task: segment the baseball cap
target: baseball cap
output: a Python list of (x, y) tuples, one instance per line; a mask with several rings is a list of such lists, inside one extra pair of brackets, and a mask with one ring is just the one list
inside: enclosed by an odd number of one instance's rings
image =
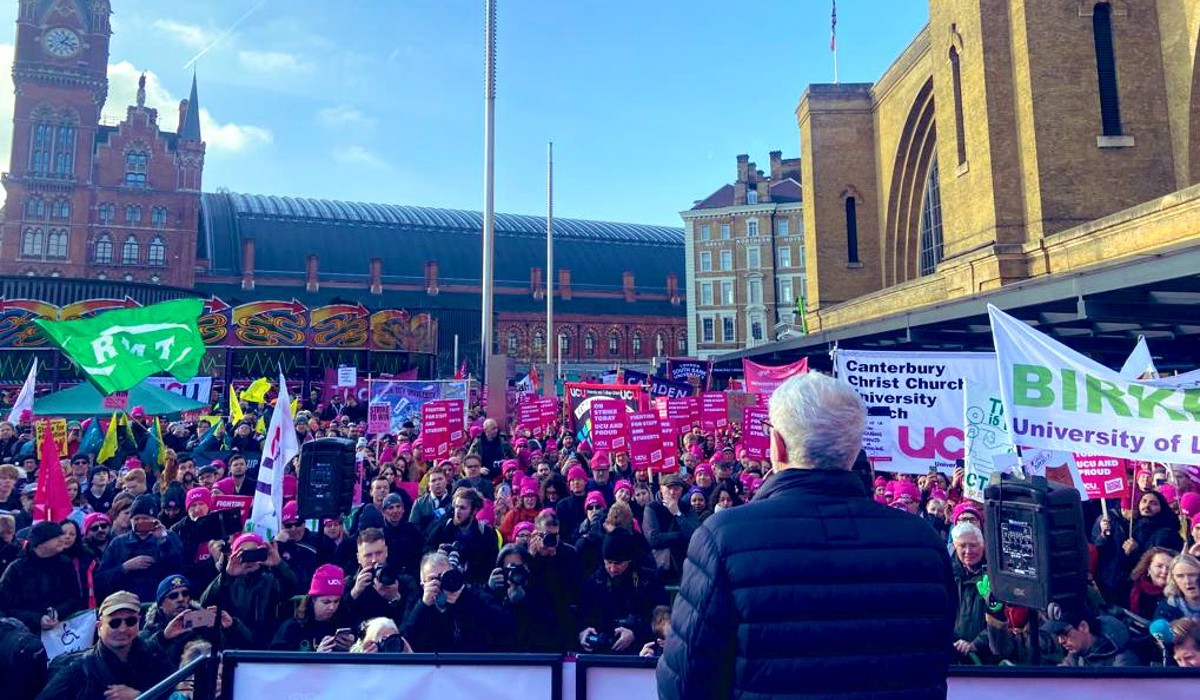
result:
[(1077, 627), (1082, 622), (1088, 620), (1090, 616), (1084, 607), (1077, 604), (1062, 604), (1055, 602), (1049, 605), (1045, 613), (1046, 620), (1041, 627), (1048, 633), (1055, 636), (1063, 634), (1073, 627)]
[(118, 591), (105, 598), (99, 607), (99, 615), (102, 617), (120, 611), (128, 611), (141, 614), (140, 601), (136, 595), (127, 591)]

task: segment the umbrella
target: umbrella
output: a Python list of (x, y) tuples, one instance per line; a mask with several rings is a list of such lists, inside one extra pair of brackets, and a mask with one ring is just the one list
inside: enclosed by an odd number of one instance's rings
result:
[[(70, 418), (83, 418), (110, 413), (112, 409), (103, 407), (104, 396), (89, 381), (34, 400), (34, 415)], [(143, 407), (147, 415), (177, 418), (181, 412), (205, 408), (205, 404), (149, 384), (140, 384), (130, 389), (127, 410), (131, 410), (135, 406)]]

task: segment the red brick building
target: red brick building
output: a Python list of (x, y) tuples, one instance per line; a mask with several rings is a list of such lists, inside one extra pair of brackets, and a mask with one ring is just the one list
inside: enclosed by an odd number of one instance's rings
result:
[(100, 125), (100, 114), (106, 101), (111, 9), (107, 0), (84, 2), (52, 0), (20, 0), (13, 77), (16, 94), (11, 160), (3, 181), (7, 196), (0, 239), (0, 274), (119, 280), (192, 287), (195, 281), (196, 241), (205, 146), (201, 137), (195, 79), (190, 99), (181, 102), (178, 134), (159, 130), (157, 110), (145, 107), (144, 84), (139, 87), (137, 105), (129, 106), (124, 120), (117, 126)]

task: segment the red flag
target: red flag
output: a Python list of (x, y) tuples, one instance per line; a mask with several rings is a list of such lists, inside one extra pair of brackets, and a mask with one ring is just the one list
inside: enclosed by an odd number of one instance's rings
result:
[(465, 358), (456, 372), (454, 378), (456, 380), (463, 380), (467, 378), (467, 363)]
[(41, 460), (37, 478), (37, 488), (34, 501), (33, 518), (34, 522), (47, 521), (60, 522), (68, 517), (73, 509), (67, 489), (59, 456), (59, 449), (53, 437), (48, 420), (43, 427), (43, 433), (41, 449)]
[(538, 393), (540, 386), (540, 382), (535, 365), (531, 361), (529, 376), (530, 382), (532, 386), (534, 395)]
[(837, 22), (836, 9), (836, 0), (832, 0), (831, 19), (831, 33), (830, 48), (831, 52), (836, 52), (836, 26)]

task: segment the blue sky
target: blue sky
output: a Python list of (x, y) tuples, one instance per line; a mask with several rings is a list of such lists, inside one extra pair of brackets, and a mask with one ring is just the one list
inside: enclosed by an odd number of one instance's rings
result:
[[(108, 115), (119, 118), (135, 92), (137, 74), (148, 70), (150, 103), (161, 108), (163, 128), (174, 129), (177, 102), (190, 88), (189, 58), (216, 42), (197, 63), (208, 153), (204, 189), (476, 209), (482, 208), (483, 0), (115, 0)], [(760, 0), (750, 3), (690, 0), (499, 0), (496, 205), (501, 213), (544, 213), (546, 141), (555, 141), (555, 215), (680, 226), (678, 212), (733, 178), (736, 154), (747, 153), (764, 168), (771, 149), (793, 158), (800, 150), (794, 110), (807, 83), (832, 81), (828, 0)], [(839, 76), (844, 83), (875, 80), (928, 19), (924, 1), (843, 0), (838, 7)], [(11, 136), (11, 96), (6, 90), (0, 108), (0, 146), (6, 153)], [(17, 2), (0, 4), (0, 19), (13, 28)], [(0, 36), (0, 62), (11, 61), (13, 35)], [(235, 30), (217, 41), (238, 19), (257, 7)]]

